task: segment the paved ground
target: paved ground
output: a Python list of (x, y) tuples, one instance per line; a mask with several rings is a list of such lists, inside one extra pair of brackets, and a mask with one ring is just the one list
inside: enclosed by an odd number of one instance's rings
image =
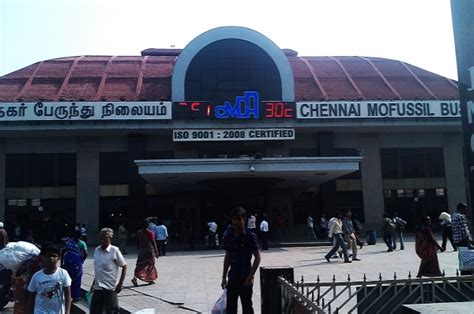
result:
[[(196, 312), (209, 313), (212, 306), (221, 294), (220, 285), (224, 252), (220, 250), (214, 251), (172, 252), (168, 255), (157, 260), (159, 278), (156, 285), (141, 285), (137, 287), (132, 287), (131, 280), (137, 255), (133, 253), (125, 255), (129, 267), (125, 283), (125, 288), (119, 296), (120, 305), (131, 312), (149, 308), (155, 309), (157, 313), (191, 313)], [(299, 279), (303, 275), (306, 281), (315, 281), (318, 275), (322, 281), (331, 280), (334, 273), (338, 281), (347, 280), (347, 276), (351, 275), (351, 280), (361, 280), (365, 272), (368, 280), (377, 280), (380, 273), (384, 278), (392, 279), (396, 271), (398, 278), (406, 278), (409, 271), (415, 276), (418, 270), (419, 260), (414, 251), (414, 237), (409, 237), (404, 251), (396, 251), (388, 253), (384, 244), (378, 239), (378, 244), (364, 247), (358, 254), (362, 261), (345, 264), (340, 260), (336, 259), (328, 264), (323, 257), (330, 247), (303, 247), (275, 248), (262, 252), (262, 259), (261, 266), (289, 266), (294, 267), (295, 278)], [(458, 265), (457, 253), (452, 251), (439, 253), (440, 267), (445, 270), (447, 276), (454, 276)], [(93, 258), (86, 259), (83, 283), (83, 288), (88, 290), (93, 278)], [(253, 301), (256, 312), (260, 313), (260, 278), (258, 272), (255, 281)]]

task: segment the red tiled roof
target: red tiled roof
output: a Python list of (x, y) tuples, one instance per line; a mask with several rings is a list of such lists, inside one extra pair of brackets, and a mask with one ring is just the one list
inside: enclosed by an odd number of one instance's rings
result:
[[(112, 101), (171, 100), (171, 76), (179, 49), (148, 49), (142, 52), (144, 56), (88, 56), (68, 57), (42, 61), (0, 77), (0, 102), (22, 101)], [(294, 51), (284, 49), (293, 70), (295, 82), (295, 93), (296, 101), (310, 100), (401, 99), (459, 99), (457, 82), (400, 61), (381, 58), (365, 57), (299, 57)]]

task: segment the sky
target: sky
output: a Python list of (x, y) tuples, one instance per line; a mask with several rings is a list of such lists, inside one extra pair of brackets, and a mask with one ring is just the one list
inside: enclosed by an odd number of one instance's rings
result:
[(450, 4), (449, 0), (248, 0), (93, 0), (0, 0), (0, 76), (4, 75), (39, 61), (61, 57), (85, 55), (119, 55), (123, 56), (138, 55), (146, 48), (183, 48), (193, 39), (205, 31), (222, 26), (243, 26), (257, 31), (268, 37), (280, 47), (295, 50), (301, 56), (355, 56), (378, 57), (399, 60), (452, 79), (457, 79), (456, 63)]

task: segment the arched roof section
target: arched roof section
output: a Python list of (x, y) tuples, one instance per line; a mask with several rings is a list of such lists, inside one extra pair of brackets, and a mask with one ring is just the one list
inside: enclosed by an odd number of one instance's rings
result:
[(173, 69), (172, 82), (172, 101), (185, 101), (185, 82), (187, 70), (193, 59), (199, 52), (202, 49), (216, 41), (227, 39), (237, 39), (250, 42), (264, 50), (274, 62), (278, 70), (280, 76), (282, 92), (282, 101), (295, 101), (294, 83), (293, 72), (288, 60), (282, 50), (272, 41), (263, 35), (255, 31), (248, 28), (233, 26), (226, 26), (213, 29), (206, 32), (193, 39), (183, 50), (179, 56)]

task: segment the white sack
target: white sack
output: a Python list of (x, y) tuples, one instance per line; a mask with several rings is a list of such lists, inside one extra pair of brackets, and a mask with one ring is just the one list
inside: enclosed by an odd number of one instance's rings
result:
[(30, 259), (40, 254), (40, 249), (33, 244), (28, 242), (22, 241), (12, 242), (8, 243), (4, 249), (0, 250), (0, 263), (6, 268), (15, 271), (25, 262)]

